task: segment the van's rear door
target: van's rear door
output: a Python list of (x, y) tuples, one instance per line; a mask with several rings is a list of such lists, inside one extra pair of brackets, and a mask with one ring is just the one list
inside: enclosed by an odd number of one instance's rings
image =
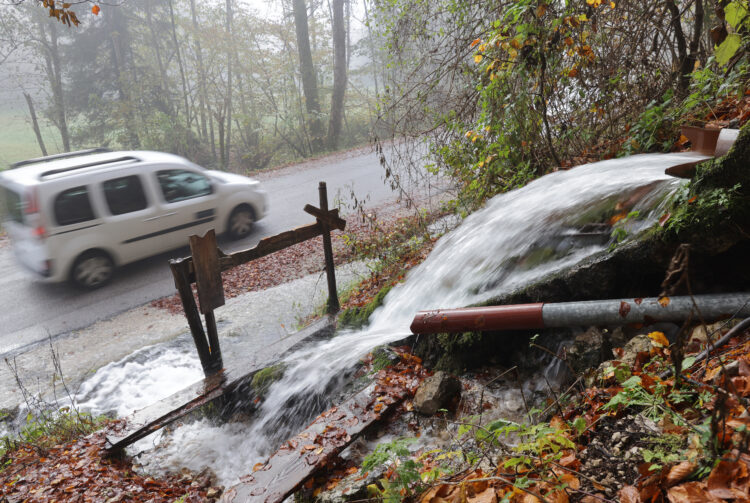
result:
[(35, 187), (27, 187), (9, 180), (0, 178), (0, 199), (2, 200), (3, 226), (9, 236), (13, 250), (17, 258), (24, 266), (45, 277), (51, 274), (51, 264), (46, 242), (46, 228), (40, 213), (38, 196)]

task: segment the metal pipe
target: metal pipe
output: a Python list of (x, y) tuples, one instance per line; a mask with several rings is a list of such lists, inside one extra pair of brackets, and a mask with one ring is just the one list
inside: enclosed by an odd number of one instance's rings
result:
[[(636, 298), (558, 303), (542, 303), (455, 309), (442, 309), (418, 312), (411, 325), (411, 331), (416, 334), (427, 334), (472, 331), (490, 331), (597, 325), (621, 325), (635, 323), (674, 322), (683, 320), (692, 314), (707, 320), (713, 320), (726, 317), (750, 316), (750, 293), (700, 295), (692, 297)], [(700, 314), (694, 311), (696, 305)]]

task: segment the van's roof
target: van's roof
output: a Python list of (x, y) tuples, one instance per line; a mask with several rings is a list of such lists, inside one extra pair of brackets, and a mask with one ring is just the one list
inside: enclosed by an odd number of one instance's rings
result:
[(96, 153), (53, 160), (45, 160), (41, 157), (38, 162), (34, 162), (14, 169), (10, 169), (0, 172), (0, 177), (12, 182), (25, 185), (32, 185), (37, 184), (47, 179), (58, 179), (70, 177), (82, 174), (120, 168), (125, 165), (136, 164), (166, 162), (184, 164), (188, 163), (193, 167), (197, 167), (183, 158), (172, 154), (152, 151), (111, 151), (113, 152)]

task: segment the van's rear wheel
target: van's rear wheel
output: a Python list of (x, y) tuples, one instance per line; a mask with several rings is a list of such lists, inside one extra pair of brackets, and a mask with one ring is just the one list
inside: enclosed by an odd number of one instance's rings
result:
[(75, 261), (71, 271), (71, 279), (74, 284), (82, 288), (89, 289), (95, 289), (105, 285), (112, 279), (114, 272), (114, 263), (110, 256), (104, 252), (98, 251), (90, 251), (79, 256)]
[(235, 208), (230, 215), (228, 221), (227, 230), (230, 237), (235, 240), (243, 239), (251, 233), (255, 220), (255, 214), (252, 208), (246, 205), (242, 205)]

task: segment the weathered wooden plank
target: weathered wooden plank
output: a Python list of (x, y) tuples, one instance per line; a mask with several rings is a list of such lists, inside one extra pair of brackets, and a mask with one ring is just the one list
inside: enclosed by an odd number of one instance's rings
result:
[(315, 237), (322, 233), (322, 227), (317, 223), (296, 228), (261, 240), (255, 247), (230, 254), (220, 258), (222, 272), (242, 264), (262, 257)]
[(212, 228), (202, 237), (195, 235), (190, 236), (189, 240), (198, 294), (200, 312), (205, 314), (225, 304), (224, 292), (219, 261), (219, 255), (215, 232)]
[(319, 220), (329, 225), (331, 229), (345, 230), (346, 225), (346, 221), (338, 216), (339, 210), (335, 209), (327, 211), (317, 208), (307, 203), (303, 209), (306, 212), (314, 216)]
[(342, 405), (328, 410), (316, 418), (305, 430), (289, 440), (263, 464), (261, 468), (248, 475), (241, 477), (242, 482), (225, 491), (220, 501), (224, 503), (246, 503), (250, 502), (279, 503), (300, 488), (307, 479), (345, 448), (366, 428), (375, 422), (393, 406), (403, 400), (410, 393), (404, 387), (399, 394), (380, 395), (376, 394), (376, 384), (373, 384)]
[(246, 375), (228, 384), (226, 374), (218, 373), (190, 386), (151, 406), (136, 412), (128, 421), (127, 427), (117, 435), (107, 434), (107, 451), (116, 452), (141, 439), (223, 395), (235, 389), (246, 380)]
[(210, 353), (203, 326), (193, 295), (191, 284), (187, 272), (187, 264), (183, 258), (179, 260), (171, 260), (169, 264), (173, 275), (176, 287), (180, 296), (185, 315), (205, 374), (210, 375), (218, 371), (212, 364)]

